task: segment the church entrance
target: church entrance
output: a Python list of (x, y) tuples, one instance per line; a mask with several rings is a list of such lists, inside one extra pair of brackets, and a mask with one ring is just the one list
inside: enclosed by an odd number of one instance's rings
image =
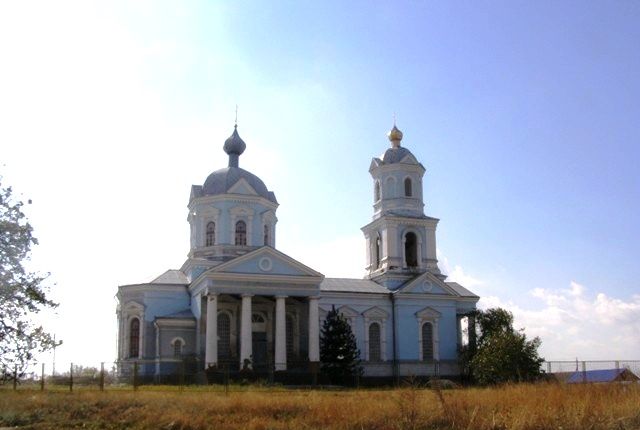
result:
[(266, 371), (267, 369), (268, 348), (267, 347), (267, 336), (266, 332), (252, 332), (252, 344), (253, 366), (254, 370), (259, 371)]
[(252, 361), (253, 369), (260, 372), (267, 371), (268, 349), (266, 328), (267, 325), (265, 316), (261, 313), (254, 313), (252, 316)]

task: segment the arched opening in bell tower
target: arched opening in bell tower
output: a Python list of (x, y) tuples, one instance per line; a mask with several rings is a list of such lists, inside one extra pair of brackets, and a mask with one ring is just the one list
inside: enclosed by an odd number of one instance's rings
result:
[(405, 244), (405, 262), (407, 267), (418, 267), (417, 256), (417, 239), (415, 233), (410, 232), (405, 235), (404, 246)]

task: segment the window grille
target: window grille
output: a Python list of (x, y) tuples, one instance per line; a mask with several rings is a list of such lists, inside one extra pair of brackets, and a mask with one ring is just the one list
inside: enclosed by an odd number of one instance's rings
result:
[(425, 322), (422, 326), (422, 353), (424, 361), (429, 361), (434, 359), (433, 336), (433, 325), (429, 322)]
[(215, 223), (210, 221), (207, 225), (206, 230), (206, 246), (213, 246), (215, 243)]
[(369, 361), (376, 362), (381, 360), (381, 352), (380, 325), (375, 322), (369, 325)]
[(243, 221), (239, 221), (236, 223), (235, 234), (235, 245), (243, 246), (247, 246), (246, 229), (246, 223)]

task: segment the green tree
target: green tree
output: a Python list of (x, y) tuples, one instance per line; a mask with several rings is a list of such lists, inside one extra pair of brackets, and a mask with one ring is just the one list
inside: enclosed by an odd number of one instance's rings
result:
[(484, 311), (478, 310), (474, 314), (476, 321), (476, 345), (471, 345), (462, 354), (464, 366), (476, 382), (483, 385), (510, 382), (533, 381), (541, 375), (541, 365), (544, 359), (539, 357), (538, 352), (541, 342), (538, 336), (528, 341), (523, 330), (514, 330), (513, 325), (513, 316), (511, 312), (500, 308), (493, 308)]
[(11, 187), (4, 187), (0, 178), (0, 364), (3, 370), (3, 379), (13, 375), (14, 368), (20, 377), (34, 358), (34, 353), (42, 352), (54, 346), (54, 339), (41, 327), (33, 323), (31, 316), (46, 308), (53, 308), (57, 305), (46, 297), (45, 276), (27, 270), (24, 266), (30, 255), (31, 247), (38, 243), (32, 232), (32, 228), (22, 211), (23, 203), (13, 197)]
[(328, 313), (321, 330), (320, 341), (320, 351), (321, 369), (330, 379), (332, 383), (344, 384), (350, 382), (355, 375), (360, 375), (362, 371), (359, 358), (360, 353), (357, 347), (356, 340), (350, 326), (344, 317), (336, 311), (335, 306)]

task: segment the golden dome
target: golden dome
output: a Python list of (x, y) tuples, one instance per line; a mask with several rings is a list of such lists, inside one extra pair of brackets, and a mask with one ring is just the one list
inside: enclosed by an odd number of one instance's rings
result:
[(403, 137), (403, 133), (396, 127), (395, 122), (393, 128), (389, 131), (387, 135), (389, 139), (393, 144), (394, 148), (400, 145), (400, 141), (401, 141)]

